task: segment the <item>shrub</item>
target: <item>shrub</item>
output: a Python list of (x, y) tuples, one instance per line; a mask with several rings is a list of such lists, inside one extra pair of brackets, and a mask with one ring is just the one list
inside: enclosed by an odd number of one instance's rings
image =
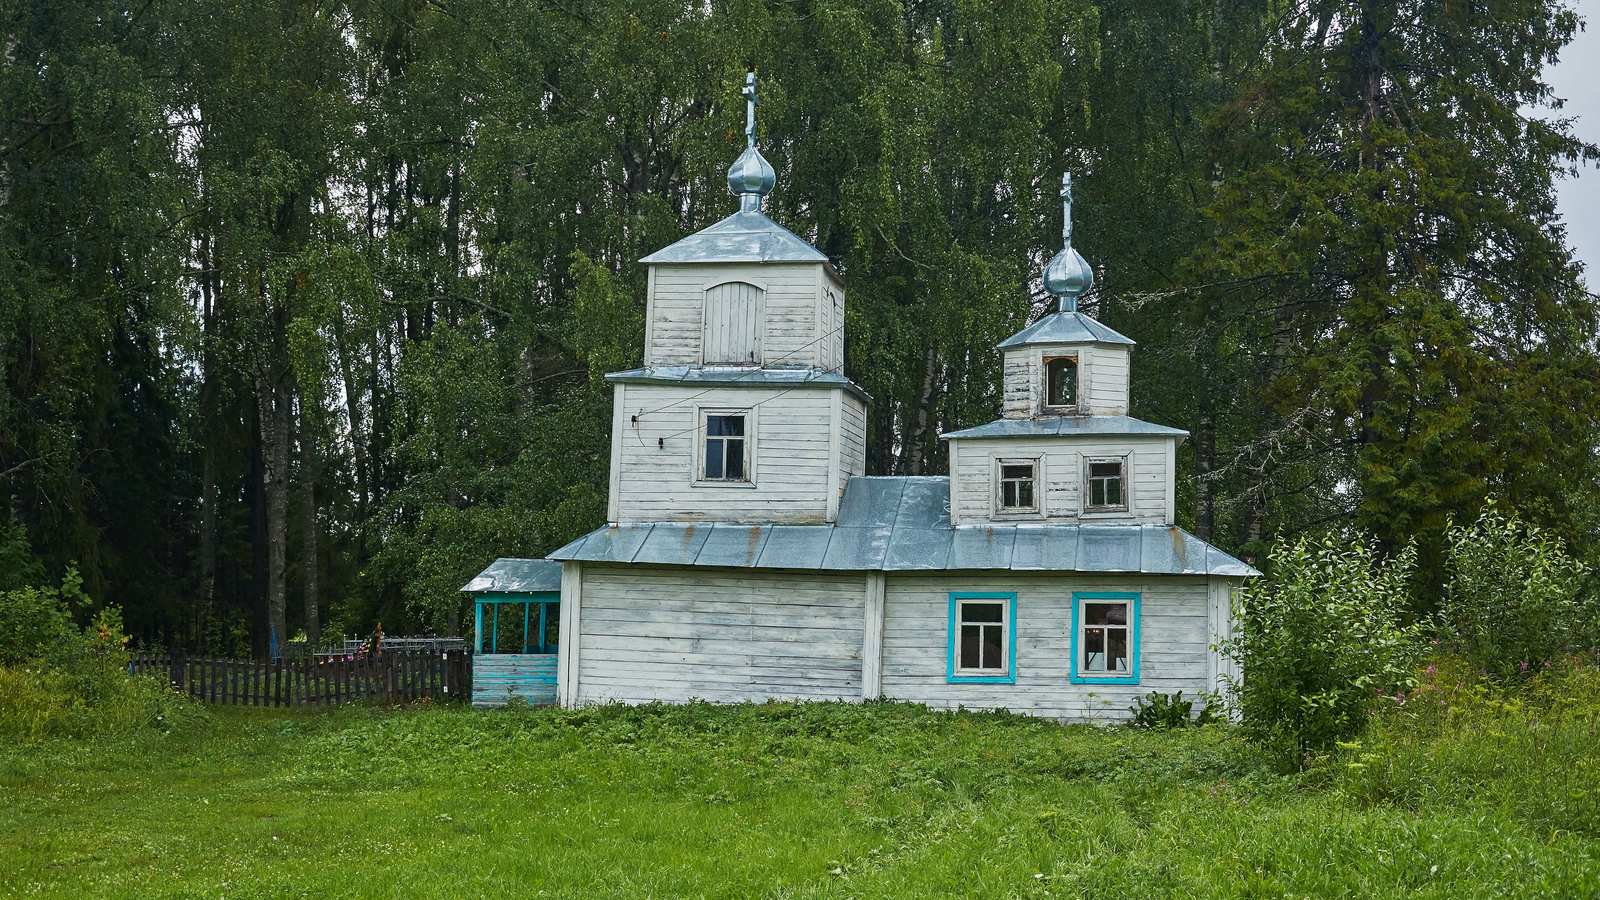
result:
[(1143, 697), (1139, 697), (1129, 709), (1133, 714), (1130, 724), (1135, 727), (1157, 729), (1186, 727), (1192, 725), (1204, 725), (1217, 721), (1214, 705), (1215, 698), (1201, 696), (1203, 703), (1197, 716), (1194, 711), (1195, 699), (1185, 699), (1181, 690), (1170, 695), (1154, 691)]
[(86, 629), (73, 624), (71, 606), (86, 608), (90, 605), (75, 571), (69, 571), (60, 588), (22, 588), (0, 592), (0, 735), (15, 740), (29, 741), (49, 736), (85, 737), (127, 734), (147, 727), (167, 730), (175, 725), (204, 718), (204, 711), (158, 678), (130, 676), (121, 613), (115, 606), (98, 610)]
[(1513, 515), (1507, 517), (1491, 500), (1472, 524), (1452, 526), (1448, 532), (1448, 578), (1442, 611), (1442, 639), (1481, 670), (1502, 677), (1530, 674), (1571, 652), (1593, 648), (1600, 637), (1600, 607), (1579, 592), (1586, 573), (1584, 565), (1570, 555), (1557, 537)]
[(1276, 544), (1269, 555), (1270, 577), (1251, 582), (1238, 596), (1235, 609), (1236, 634), (1220, 648), (1241, 666), (1242, 679), (1230, 680), (1230, 690), (1247, 732), (1287, 765), (1303, 765), (1308, 755), (1328, 750), (1362, 729), (1378, 696), (1400, 694), (1412, 687), (1423, 648), (1422, 625), (1402, 625), (1402, 611), (1409, 605), (1408, 584), (1416, 559), (1414, 547), (1384, 561), (1362, 537), (1346, 532)]

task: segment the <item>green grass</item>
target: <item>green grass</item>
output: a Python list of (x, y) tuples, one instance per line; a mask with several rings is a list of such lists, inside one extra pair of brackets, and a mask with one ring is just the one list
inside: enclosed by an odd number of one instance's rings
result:
[(1547, 791), (1537, 786), (1564, 768), (1594, 780), (1593, 717), (1551, 718), (1534, 767), (1483, 762), (1520, 713), (1485, 729), (1440, 715), (1420, 724), (1392, 717), (1365, 742), (1296, 777), (1275, 774), (1230, 727), (1161, 732), (1064, 727), (1014, 716), (934, 713), (899, 704), (555, 710), (348, 709), (313, 714), (224, 709), (188, 733), (84, 743), (55, 739), (0, 751), (0, 894), (8, 896), (719, 896), (723, 897), (1024, 896), (1595, 896), (1600, 893), (1600, 823), (1572, 777)]

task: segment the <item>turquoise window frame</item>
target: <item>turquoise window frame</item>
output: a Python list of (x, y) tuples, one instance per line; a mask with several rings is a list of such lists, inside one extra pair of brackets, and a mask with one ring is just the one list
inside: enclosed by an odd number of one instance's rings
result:
[[(947, 645), (947, 684), (1015, 684), (1017, 679), (1017, 616), (1018, 598), (1015, 592), (954, 591), (949, 593)], [(957, 673), (958, 611), (962, 600), (998, 600), (1007, 601), (1006, 623), (1007, 629), (1007, 673), (1002, 675), (967, 675)]]
[[(1105, 684), (1114, 685), (1136, 685), (1140, 683), (1141, 612), (1142, 596), (1140, 592), (1086, 592), (1072, 593), (1071, 623), (1069, 653), (1069, 683), (1081, 685)], [(1125, 676), (1105, 676), (1087, 675), (1079, 673), (1081, 623), (1080, 618), (1084, 601), (1115, 601), (1130, 602), (1130, 663), (1129, 674)]]
[[(498, 594), (475, 597), (475, 652), (480, 655), (484, 654), (486, 641), (490, 655), (513, 652), (499, 650), (498, 615), (491, 611), (490, 633), (484, 634), (484, 607), (523, 606), (523, 621), (520, 645), (522, 654), (554, 654), (559, 652), (559, 637), (556, 644), (545, 644), (548, 618), (560, 603), (560, 594), (556, 592), (542, 592), (533, 594)], [(530, 641), (530, 635), (536, 635), (536, 639)]]

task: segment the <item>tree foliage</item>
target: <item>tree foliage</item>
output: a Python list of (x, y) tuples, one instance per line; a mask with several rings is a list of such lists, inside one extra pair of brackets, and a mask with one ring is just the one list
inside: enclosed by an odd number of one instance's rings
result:
[(461, 606), (455, 589), (494, 555), (545, 553), (604, 520), (610, 415), (600, 372), (639, 363), (645, 276), (634, 260), (733, 209), (722, 178), (743, 137), (738, 85), (748, 65), (762, 71), (761, 146), (780, 174), (769, 212), (827, 252), (848, 282), (846, 372), (872, 395), (868, 471), (908, 475), (945, 470), (940, 432), (993, 418), (1000, 402), (997, 342), (1044, 310), (1035, 274), (1058, 239), (1058, 173), (1070, 167), (1080, 186), (1077, 243), (1099, 268), (1089, 311), (1135, 338), (1134, 414), (1191, 430), (1179, 461), (1183, 524), (1245, 555), (1332, 520), (1372, 528), (1386, 553), (1417, 541), (1423, 587), (1436, 589), (1446, 522), (1499, 493), (1523, 516), (1571, 542), (1594, 537), (1597, 316), (1555, 214), (1552, 185), (1564, 167), (1596, 156), (1560, 118), (1528, 112), (1553, 100), (1540, 74), (1579, 26), (1565, 6), (1532, 0), (1449, 3), (1032, 0), (1001, 5), (913, 0), (466, 2), (235, 0), (0, 0), (0, 492), (47, 580), (78, 564), (90, 594), (117, 599), (134, 634), (264, 650), (331, 617), (338, 629), (450, 627)]

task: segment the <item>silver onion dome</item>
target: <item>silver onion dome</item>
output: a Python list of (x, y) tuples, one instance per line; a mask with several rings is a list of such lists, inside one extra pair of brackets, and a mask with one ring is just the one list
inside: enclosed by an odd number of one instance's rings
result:
[(747, 109), (746, 148), (731, 166), (727, 177), (730, 192), (740, 197), (740, 208), (745, 211), (760, 210), (762, 198), (772, 190), (776, 180), (775, 171), (771, 165), (761, 154), (755, 144), (755, 122), (757, 101), (755, 72), (747, 72), (746, 83), (741, 93), (745, 97)]
[(1047, 291), (1057, 297), (1060, 312), (1076, 312), (1078, 298), (1092, 287), (1094, 280), (1093, 271), (1085, 258), (1072, 247), (1071, 180), (1070, 173), (1064, 173), (1060, 193), (1063, 209), (1063, 247), (1047, 264), (1043, 271), (1043, 282)]

